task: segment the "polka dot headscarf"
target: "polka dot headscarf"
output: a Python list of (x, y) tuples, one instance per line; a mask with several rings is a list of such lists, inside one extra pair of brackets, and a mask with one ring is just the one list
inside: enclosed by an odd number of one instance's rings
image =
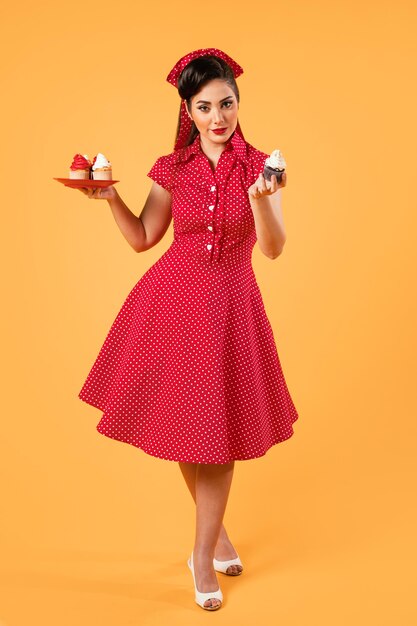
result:
[[(209, 55), (215, 55), (221, 58), (228, 63), (232, 70), (235, 78), (239, 77), (243, 72), (243, 68), (228, 55), (221, 50), (216, 48), (202, 48), (188, 53), (179, 59), (167, 76), (166, 80), (177, 88), (178, 86), (178, 80), (181, 73), (189, 62), (196, 58)], [(175, 150), (185, 146), (192, 127), (192, 121), (188, 115), (186, 108), (186, 104), (183, 99), (181, 104), (180, 129), (175, 146)], [(239, 122), (237, 123), (237, 129), (243, 137)]]

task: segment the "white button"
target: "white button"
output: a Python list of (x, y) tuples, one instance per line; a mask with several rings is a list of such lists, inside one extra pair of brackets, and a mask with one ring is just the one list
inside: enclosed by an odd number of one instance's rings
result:
[(214, 209), (214, 205), (211, 205), (207, 208), (209, 208), (209, 210), (213, 211)]
[(211, 186), (211, 189), (210, 189), (212, 192), (216, 190), (216, 187), (215, 186)]
[(207, 244), (207, 248), (209, 251), (212, 247), (212, 244)]
[(211, 232), (213, 229), (213, 227), (209, 225), (208, 228)]

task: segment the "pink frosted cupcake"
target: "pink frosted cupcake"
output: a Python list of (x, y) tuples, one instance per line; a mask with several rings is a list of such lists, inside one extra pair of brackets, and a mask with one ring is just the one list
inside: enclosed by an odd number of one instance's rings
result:
[(277, 183), (281, 182), (283, 172), (285, 171), (286, 163), (282, 154), (279, 149), (275, 149), (271, 154), (265, 161), (264, 170), (263, 174), (266, 180), (271, 181), (271, 177), (274, 173), (277, 178)]
[(76, 154), (73, 159), (69, 172), (69, 179), (89, 179), (90, 177), (91, 166), (92, 164), (87, 155)]
[(111, 164), (102, 153), (98, 153), (94, 158), (92, 164), (92, 178), (98, 180), (112, 180), (112, 166)]

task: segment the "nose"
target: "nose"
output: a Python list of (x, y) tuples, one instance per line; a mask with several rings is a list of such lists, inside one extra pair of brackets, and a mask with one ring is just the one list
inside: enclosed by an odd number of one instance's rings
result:
[(220, 111), (214, 108), (213, 111), (213, 122), (216, 123), (223, 121), (221, 120), (223, 119)]

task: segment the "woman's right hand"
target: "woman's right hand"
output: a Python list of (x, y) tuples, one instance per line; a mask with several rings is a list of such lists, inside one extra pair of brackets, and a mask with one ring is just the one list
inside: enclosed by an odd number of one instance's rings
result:
[(113, 185), (106, 187), (87, 188), (83, 187), (77, 188), (85, 195), (91, 199), (102, 199), (109, 200), (114, 199), (117, 195), (117, 191)]

